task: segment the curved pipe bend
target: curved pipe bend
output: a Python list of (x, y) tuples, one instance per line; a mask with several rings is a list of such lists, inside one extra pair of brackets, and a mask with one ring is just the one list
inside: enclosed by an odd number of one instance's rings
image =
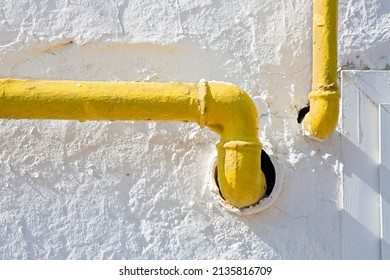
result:
[(261, 169), (261, 164), (260, 160), (262, 147), (258, 137), (258, 116), (256, 108), (249, 96), (242, 90), (236, 86), (222, 83), (206, 83), (201, 81), (199, 85), (209, 87), (205, 96), (206, 111), (205, 109), (205, 123), (209, 128), (218, 133), (221, 137), (220, 141), (217, 145), (218, 157), (218, 181), (221, 193), (226, 202), (238, 208), (242, 208), (250, 206), (257, 203), (265, 195), (266, 183), (264, 175)]
[(256, 108), (249, 96), (239, 88), (233, 85), (223, 83), (202, 81), (197, 84), (192, 84), (176, 82), (165, 83), (119, 82), (91, 82), (0, 79), (0, 118), (19, 119), (39, 119), (88, 120), (145, 120), (182, 121), (197, 122), (202, 127), (206, 126), (220, 135), (220, 141), (217, 145), (218, 157), (218, 181), (222, 195), (227, 203), (238, 208), (244, 208), (257, 203), (265, 194), (265, 179), (261, 169), (260, 159), (262, 146), (258, 137), (258, 117)]
[(310, 109), (303, 120), (303, 133), (307, 136), (316, 139), (322, 140), (328, 138), (334, 131), (336, 127), (338, 122), (339, 110), (339, 103), (340, 95), (338, 91), (339, 90), (331, 91), (317, 90), (319, 91), (313, 91), (309, 93)]

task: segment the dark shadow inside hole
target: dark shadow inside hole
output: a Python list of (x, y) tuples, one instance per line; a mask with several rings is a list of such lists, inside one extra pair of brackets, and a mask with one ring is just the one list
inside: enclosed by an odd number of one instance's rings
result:
[(214, 171), (214, 179), (216, 184), (218, 188), (219, 194), (223, 199), (224, 201), (225, 199), (222, 194), (219, 183), (218, 178), (218, 165), (216, 165)]
[(301, 123), (305, 116), (310, 110), (310, 105), (306, 105), (308, 106), (304, 107), (300, 110), (299, 110), (298, 114), (297, 121), (299, 124)]
[(261, 168), (265, 176), (266, 180), (266, 188), (265, 197), (267, 197), (271, 194), (274, 187), (275, 186), (276, 174), (275, 168), (268, 154), (263, 150), (262, 149), (261, 158)]
[[(264, 198), (265, 197), (269, 197), (273, 190), (275, 185), (276, 177), (276, 173), (275, 168), (268, 154), (263, 150), (262, 149), (261, 156), (261, 169), (265, 176), (266, 182), (266, 190)], [(221, 192), (218, 180), (218, 170), (217, 166), (215, 166), (214, 175), (214, 179), (218, 188), (220, 196), (224, 199), (224, 198)]]

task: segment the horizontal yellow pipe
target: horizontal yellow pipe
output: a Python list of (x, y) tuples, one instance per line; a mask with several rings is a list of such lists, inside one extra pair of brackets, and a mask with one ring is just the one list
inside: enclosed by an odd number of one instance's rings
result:
[(117, 82), (91, 82), (30, 80), (0, 79), (0, 118), (15, 119), (55, 119), (84, 121), (89, 120), (155, 120), (197, 122), (202, 127), (206, 126), (220, 135), (220, 141), (217, 145), (218, 157), (218, 181), (222, 195), (227, 203), (239, 208), (243, 208), (257, 203), (265, 194), (265, 179), (261, 170), (260, 157), (262, 146), (258, 138), (258, 118), (257, 111), (250, 97), (239, 88), (233, 85), (222, 83), (201, 81), (197, 84), (175, 82), (167, 83)]
[(314, 138), (323, 139), (327, 138), (335, 129), (337, 125), (339, 112), (339, 103), (340, 95), (337, 83), (337, 24), (338, 0), (313, 0), (313, 66), (312, 89), (311, 93), (309, 94), (310, 110), (303, 120), (303, 129), (305, 134)]

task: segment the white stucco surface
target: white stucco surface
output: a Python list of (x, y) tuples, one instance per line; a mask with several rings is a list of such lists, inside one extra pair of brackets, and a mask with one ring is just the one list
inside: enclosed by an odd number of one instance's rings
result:
[[(116, 81), (131, 80), (169, 82), (173, 80), (197, 83), (201, 79), (224, 81), (238, 85), (252, 97), (259, 111), (260, 137), (265, 149), (277, 163), (278, 182), (283, 185), (282, 193), (271, 207), (257, 215), (239, 216), (228, 212), (215, 201), (208, 188), (212, 179), (210, 171), (216, 152), (217, 135), (206, 129), (201, 130), (196, 124), (152, 122), (103, 122), (0, 120), (0, 259), (337, 259), (342, 257), (341, 213), (342, 209), (340, 136), (337, 131), (325, 142), (317, 142), (303, 137), (296, 119), (299, 109), (306, 105), (311, 82), (311, 0), (241, 0), (165, 0), (161, 1), (143, 0), (62, 0), (0, 0), (0, 77)], [(387, 69), (390, 63), (390, 2), (386, 0), (339, 0), (339, 68), (354, 68)]]

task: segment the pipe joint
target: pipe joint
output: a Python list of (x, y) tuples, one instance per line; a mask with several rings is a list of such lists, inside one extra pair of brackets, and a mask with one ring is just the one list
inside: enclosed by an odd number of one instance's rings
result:
[(199, 81), (198, 86), (198, 94), (196, 99), (199, 110), (199, 119), (198, 123), (202, 129), (203, 128), (204, 128), (207, 122), (206, 107), (206, 100), (208, 95), (210, 95), (210, 88), (207, 80), (203, 79)]
[(309, 99), (320, 97), (322, 97), (330, 99), (337, 98), (335, 99), (340, 99), (340, 97), (341, 97), (339, 92), (338, 89), (334, 89), (334, 90), (330, 87), (324, 88), (326, 87), (322, 87), (322, 88), (318, 90), (312, 91), (308, 94)]
[(258, 203), (265, 193), (266, 188), (265, 177), (261, 169), (260, 157), (262, 148), (262, 145), (258, 142), (234, 141), (229, 141), (229, 142), (217, 144), (218, 158), (218, 181), (221, 194), (226, 203), (238, 208), (244, 208)]

